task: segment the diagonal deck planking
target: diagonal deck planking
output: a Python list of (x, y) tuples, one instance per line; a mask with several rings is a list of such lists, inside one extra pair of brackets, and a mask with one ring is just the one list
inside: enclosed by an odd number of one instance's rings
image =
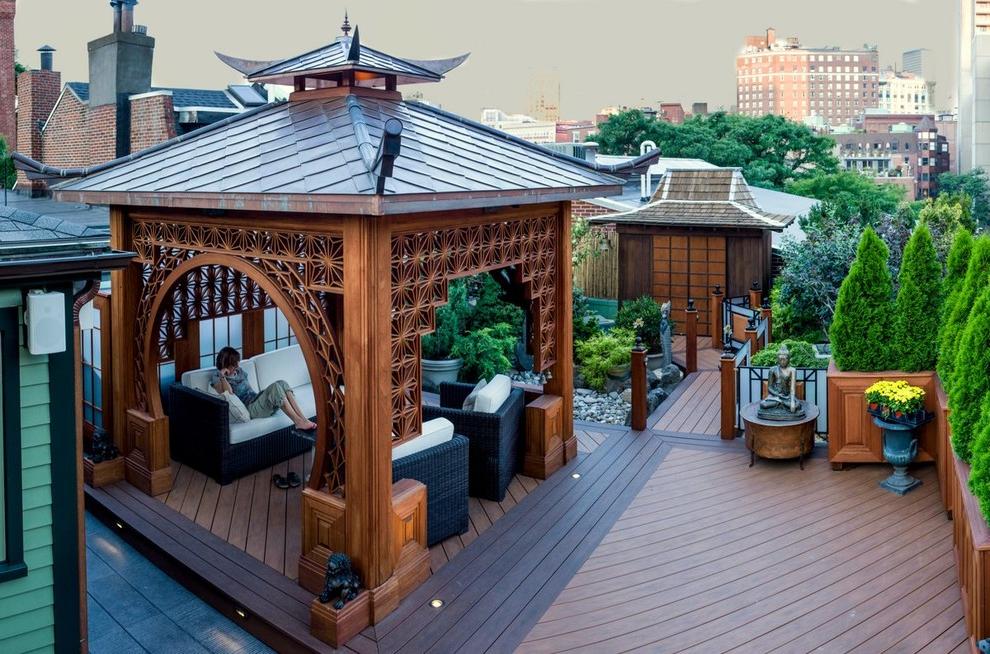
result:
[(688, 376), (658, 409), (649, 422), (650, 428), (660, 431), (687, 434), (714, 439), (719, 438), (721, 412), (720, 407), (720, 372), (716, 370), (702, 370)]

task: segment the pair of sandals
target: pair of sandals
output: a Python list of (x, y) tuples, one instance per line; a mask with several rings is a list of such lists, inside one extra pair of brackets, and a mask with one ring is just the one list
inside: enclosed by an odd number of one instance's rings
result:
[(301, 480), (298, 474), (294, 472), (291, 472), (285, 477), (277, 473), (273, 475), (272, 479), (273, 485), (277, 488), (285, 490), (286, 489), (299, 487), (301, 484)]

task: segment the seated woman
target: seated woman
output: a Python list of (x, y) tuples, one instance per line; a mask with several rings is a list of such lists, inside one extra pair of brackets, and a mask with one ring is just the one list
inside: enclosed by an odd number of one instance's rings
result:
[(252, 419), (270, 417), (280, 409), (288, 415), (298, 430), (314, 430), (317, 425), (303, 414), (288, 383), (282, 380), (273, 383), (259, 393), (254, 392), (248, 383), (246, 374), (239, 366), (241, 355), (232, 347), (224, 347), (218, 352), (216, 363), (217, 370), (214, 374), (210, 383), (218, 393), (230, 392), (237, 396), (248, 410)]

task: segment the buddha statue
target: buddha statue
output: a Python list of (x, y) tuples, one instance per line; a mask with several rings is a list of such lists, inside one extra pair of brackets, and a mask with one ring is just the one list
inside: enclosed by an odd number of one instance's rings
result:
[(777, 363), (770, 371), (767, 386), (767, 395), (760, 403), (760, 407), (757, 413), (758, 418), (769, 420), (791, 420), (805, 417), (805, 410), (803, 404), (796, 396), (796, 374), (794, 368), (790, 364), (790, 355), (786, 346), (782, 346), (778, 352)]

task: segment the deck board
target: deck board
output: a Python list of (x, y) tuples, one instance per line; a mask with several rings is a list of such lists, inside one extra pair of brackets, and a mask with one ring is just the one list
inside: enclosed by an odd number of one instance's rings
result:
[(704, 370), (683, 383), (689, 383), (688, 387), (676, 396), (672, 396), (668, 400), (670, 404), (658, 420), (653, 423), (652, 428), (660, 431), (690, 434), (711, 438), (718, 437), (720, 425), (720, 372), (713, 370)]

